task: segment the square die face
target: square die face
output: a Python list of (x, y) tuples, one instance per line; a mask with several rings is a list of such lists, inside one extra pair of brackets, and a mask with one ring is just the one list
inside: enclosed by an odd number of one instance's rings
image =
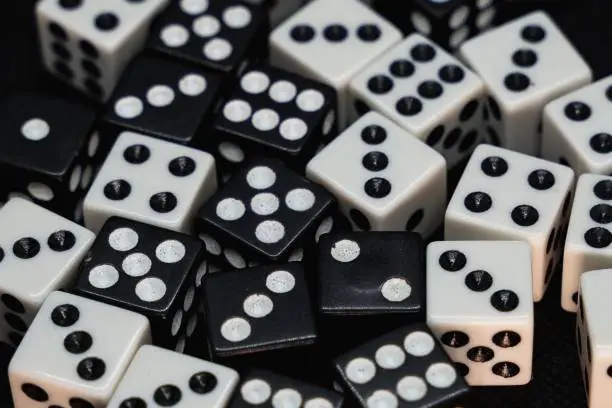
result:
[[(430, 219), (436, 211), (443, 211), (442, 207), (446, 194), (446, 164), (442, 156), (390, 120), (375, 112), (369, 112), (354, 123), (315, 156), (307, 165), (306, 173), (308, 178), (326, 187), (339, 199), (347, 214), (360, 229), (367, 230), (385, 226), (392, 230), (407, 229), (427, 234), (432, 228), (434, 220)], [(424, 217), (423, 202), (406, 207), (408, 201), (414, 198), (418, 191), (431, 187), (428, 198), (431, 202), (429, 215)], [(352, 162), (338, 166), (339, 158), (346, 158)]]
[[(111, 306), (63, 292), (53, 292), (45, 301), (10, 363), (9, 374), (16, 406), (47, 406), (52, 405), (69, 406), (69, 399), (74, 398), (84, 399), (95, 406), (105, 406), (133, 356), (141, 345), (150, 342), (149, 327), (148, 321), (144, 316)], [(44, 394), (32, 393), (35, 388), (26, 384), (32, 384), (43, 389)], [(35, 404), (42, 399), (47, 399), (43, 403)], [(46, 394), (46, 398), (35, 399)]]
[(362, 406), (375, 406), (381, 403), (402, 407), (430, 407), (451, 402), (468, 391), (468, 386), (458, 374), (441, 346), (434, 337), (432, 332), (423, 324), (419, 324), (402, 328), (379, 337), (339, 357), (334, 363), (337, 371), (352, 394), (358, 399)]
[(267, 23), (267, 19), (262, 8), (254, 6), (238, 1), (177, 0), (171, 3), (158, 19), (152, 28), (148, 42), (149, 47), (161, 52), (221, 71), (229, 71), (236, 68), (242, 63), (259, 32)]
[(110, 108), (106, 113), (105, 122), (121, 127), (148, 134), (182, 144), (192, 144), (200, 142), (196, 137), (206, 114), (213, 110), (221, 83), (221, 79), (219, 75), (197, 69), (181, 63), (150, 56), (142, 56), (133, 61), (117, 86), (113, 97), (109, 103)]
[(460, 49), (460, 55), (484, 81), (504, 112), (527, 109), (535, 104), (544, 103), (556, 95), (559, 88), (564, 89), (573, 83), (586, 83), (591, 81), (591, 72), (589, 67), (549, 16), (544, 12), (536, 11), (491, 30), (464, 43)]
[(21, 92), (10, 95), (0, 109), (0, 125), (2, 129), (2, 135), (1, 140), (4, 147), (0, 150), (0, 162), (11, 167), (24, 169), (54, 177), (59, 177), (67, 174), (73, 166), (75, 157), (85, 152), (89, 137), (93, 132), (94, 124), (96, 117), (95, 112), (86, 107), (44, 94), (28, 92)]
[[(195, 274), (202, 260), (203, 247), (200, 241), (188, 235), (117, 217), (111, 217), (100, 231), (89, 254), (80, 267), (76, 288), (80, 292), (100, 299), (109, 303), (139, 311), (166, 315), (179, 304), (178, 313), (189, 312), (193, 303), (195, 284)], [(183, 296), (183, 292), (190, 294)]]
[(24, 199), (12, 198), (0, 210), (0, 222), (3, 227), (0, 237), (0, 292), (2, 292), (0, 308), (5, 321), (2, 325), (8, 325), (9, 330), (0, 330), (0, 338), (14, 345), (23, 333), (38, 311), (40, 305), (51, 291), (65, 287), (69, 284), (78, 265), (94, 241), (95, 235), (81, 226)]
[(245, 141), (276, 149), (280, 154), (298, 155), (307, 147), (313, 152), (325, 140), (331, 137), (336, 124), (336, 95), (333, 89), (323, 84), (271, 66), (264, 63), (256, 63), (246, 68), (237, 85), (232, 91), (215, 123), (216, 130)]
[(103, 5), (98, 2), (90, 0), (67, 1), (43, 0), (37, 6), (37, 14), (44, 16), (49, 20), (61, 26), (78, 38), (86, 39), (107, 54), (113, 53), (139, 29), (146, 30), (150, 21), (168, 4), (169, 0), (130, 1), (118, 0), (106, 0)]
[(460, 62), (430, 40), (419, 34), (411, 34), (403, 41), (386, 52), (373, 63), (359, 73), (351, 82), (351, 91), (356, 98), (363, 100), (374, 109), (379, 111), (419, 138), (443, 153), (447, 150), (454, 149), (464, 154), (476, 143), (482, 120), (479, 109), (484, 95), (484, 83)]
[(423, 240), (419, 234), (402, 232), (354, 232), (348, 233), (327, 234), (321, 237), (318, 246), (318, 258), (320, 308), (325, 313), (355, 314), (418, 313), (424, 309), (424, 279), (425, 273)]
[[(463, 374), (470, 385), (498, 385), (525, 384), (531, 380), (534, 315), (532, 298), (531, 249), (527, 243), (514, 241), (446, 241), (431, 243), (427, 249), (427, 323), (445, 347), (451, 358), (465, 370)], [(503, 264), (498, 259), (506, 259)]]
[[(233, 271), (210, 275), (204, 280), (204, 298), (209, 337), (212, 351), (215, 356), (228, 356), (246, 351), (256, 351), (269, 350), (301, 345), (311, 344), (315, 341), (316, 335), (313, 318), (302, 265), (297, 263), (259, 267)], [(241, 282), (237, 287), (236, 282)]]
[[(145, 345), (139, 349), (114, 393), (113, 397), (107, 406), (109, 408), (119, 408), (136, 401), (145, 403), (149, 406), (170, 406), (176, 404), (180, 399), (180, 406), (186, 408), (196, 408), (204, 406), (212, 408), (222, 408), (226, 406), (239, 380), (238, 374), (235, 370), (190, 356), (163, 349), (155, 346)], [(163, 363), (163, 370), (159, 368)]]
[(263, 158), (257, 158), (247, 164), (199, 210), (199, 220), (203, 226), (200, 230), (225, 243), (241, 246), (261, 256), (278, 259), (289, 255), (290, 250), (295, 248), (310, 230), (317, 227), (335, 207), (334, 197), (323, 188), (301, 177), (287, 168), (278, 160)]
[[(589, 169), (587, 172), (608, 173), (612, 172), (612, 161), (608, 154), (612, 149), (612, 125), (608, 124), (607, 112), (612, 104), (612, 75), (597, 82), (561, 97), (548, 104), (544, 111), (543, 134), (543, 153), (556, 150), (560, 143), (571, 145), (572, 152), (563, 154), (569, 159), (572, 166)], [(578, 163), (573, 163), (572, 158), (566, 156), (576, 156)], [(555, 161), (561, 157), (549, 157), (549, 159)]]
[(612, 241), (612, 232), (607, 224), (611, 221), (610, 217), (612, 194), (612, 178), (604, 176), (585, 174), (578, 179), (566, 239), (566, 245), (585, 254), (590, 254), (604, 256), (612, 256), (612, 249), (610, 245)]
[[(496, 235), (517, 238), (531, 241), (536, 240), (545, 241), (563, 209), (570, 194), (574, 177), (573, 171), (565, 166), (506, 149), (488, 145), (480, 145), (475, 150), (460, 180), (447, 209), (445, 221), (483, 227), (490, 232), (482, 231), (483, 237)], [(452, 225), (452, 235), (460, 234), (459, 227)]]
[(373, 59), (402, 38), (401, 33), (394, 26), (358, 0), (336, 0), (331, 3), (325, 0), (314, 0), (302, 8), (274, 30), (270, 36), (270, 47), (316, 76), (323, 79), (337, 89), (345, 87), (353, 76)]
[(299, 401), (307, 408), (316, 407), (325, 408), (341, 408), (343, 400), (342, 395), (337, 392), (267, 371), (263, 370), (252, 370), (242, 380), (239, 388), (229, 406), (229, 408), (247, 408), (257, 405), (267, 408), (274, 407), (280, 405), (290, 404), (294, 401)]
[(123, 132), (117, 139), (86, 196), (84, 204), (85, 225), (97, 232), (109, 216), (116, 215), (178, 231), (186, 231), (189, 227), (189, 222), (198, 206), (216, 190), (216, 172), (214, 158), (208, 153), (132, 132)]

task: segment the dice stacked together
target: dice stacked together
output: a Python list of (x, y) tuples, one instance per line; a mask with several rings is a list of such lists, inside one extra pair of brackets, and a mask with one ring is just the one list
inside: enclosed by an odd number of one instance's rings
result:
[[(590, 408), (612, 403), (606, 388), (612, 377), (612, 332), (605, 322), (609, 308), (605, 291), (612, 282), (612, 234), (605, 226), (612, 221), (612, 177), (608, 177), (612, 140), (602, 110), (612, 99), (609, 77), (592, 84), (592, 71), (547, 14), (535, 11), (481, 34), (494, 20), (497, 1), (414, 1), (407, 26), (396, 27), (392, 2), (348, 0), (297, 2), (192, 0), (41, 0), (36, 7), (43, 61), (48, 70), (103, 105), (99, 109), (36, 92), (15, 92), (0, 107), (0, 125), (5, 143), (0, 158), (5, 177), (0, 181), (0, 275), (1, 341), (15, 350), (8, 370), (15, 407), (93, 407), (144, 408), (148, 406), (340, 408), (343, 404), (368, 408), (469, 406), (472, 387), (524, 385), (531, 381), (534, 352), (534, 303), (542, 299), (556, 271), (562, 273), (562, 308), (578, 314), (577, 341)], [(457, 185), (448, 186), (447, 172), (466, 166)]]

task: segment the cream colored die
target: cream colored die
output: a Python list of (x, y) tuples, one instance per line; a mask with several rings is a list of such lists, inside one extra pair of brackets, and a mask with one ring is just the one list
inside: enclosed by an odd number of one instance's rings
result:
[(426, 322), (444, 346), (450, 358), (463, 368), (466, 381), (473, 386), (502, 386), (527, 384), (531, 379), (533, 352), (534, 320), (534, 309), (532, 300), (531, 249), (527, 243), (516, 241), (444, 241), (431, 243), (427, 248), (426, 262), (427, 274), (426, 285), (427, 291)]
[(555, 270), (560, 267), (562, 248), (560, 244), (568, 217), (574, 178), (574, 173), (568, 167), (502, 148), (488, 145), (480, 145), (475, 150), (460, 180), (447, 208), (445, 218), (445, 240), (518, 240), (528, 242), (532, 249), (533, 297), (535, 301), (541, 300), (549, 284)]
[(308, 163), (306, 171), (307, 178), (327, 188), (338, 200), (343, 211), (360, 230), (394, 231), (413, 230), (427, 237), (438, 227), (443, 216), (446, 199), (446, 163), (441, 155), (390, 120), (376, 112), (369, 112), (354, 123), (320, 152)]
[(577, 338), (578, 352), (582, 370), (586, 393), (588, 397), (588, 408), (595, 408), (607, 407), (612, 405), (612, 394), (610, 390), (612, 383), (612, 327), (609, 323), (612, 312), (612, 302), (610, 302), (610, 289), (612, 285), (612, 269), (602, 269), (586, 272), (581, 276), (580, 303), (577, 321)]

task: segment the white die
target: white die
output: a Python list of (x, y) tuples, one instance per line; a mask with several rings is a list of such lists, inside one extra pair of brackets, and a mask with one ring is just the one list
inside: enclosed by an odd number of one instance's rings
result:
[[(401, 40), (402, 33), (389, 22), (358, 0), (314, 0), (302, 8), (275, 29), (270, 36), (270, 59), (273, 64), (323, 82), (335, 88), (338, 94), (338, 123), (341, 131), (348, 123), (346, 105), (348, 101), (348, 88), (350, 80), (362, 69), (387, 49)], [(337, 41), (327, 41), (326, 33)], [(308, 41), (295, 41), (292, 36), (303, 39)], [(341, 30), (346, 35), (341, 39)]]
[(95, 235), (87, 229), (29, 201), (21, 198), (11, 198), (0, 210), (0, 278), (0, 312), (4, 318), (0, 324), (0, 340), (17, 347), (21, 337), (34, 318), (44, 300), (52, 291), (68, 287), (73, 280), (77, 268), (94, 241)]
[(612, 152), (612, 126), (609, 122), (609, 112), (612, 105), (612, 75), (559, 98), (548, 104), (544, 109), (542, 143), (542, 157), (552, 161), (561, 162), (572, 167), (579, 174), (587, 173), (604, 174), (612, 174), (612, 156), (608, 153)]
[(427, 278), (426, 283), (427, 293), (426, 318), (428, 326), (441, 341), (452, 360), (465, 366), (468, 370), (465, 379), (471, 386), (494, 385), (522, 385), (531, 381), (532, 367), (534, 327), (534, 309), (532, 299), (531, 250), (527, 243), (515, 241), (444, 241), (430, 243), (427, 248), (426, 263)]
[(349, 112), (351, 122), (360, 114), (354, 106), (360, 102), (395, 121), (406, 130), (436, 149), (446, 158), (449, 168), (470, 154), (482, 137), (482, 122), (481, 105), (484, 101), (485, 89), (483, 81), (455, 58), (431, 41), (418, 34), (411, 34), (403, 41), (386, 52), (358, 74), (350, 83)]
[(576, 312), (577, 306), (580, 277), (585, 271), (606, 268), (612, 265), (612, 232), (608, 225), (612, 220), (612, 177), (589, 174), (584, 174), (578, 178), (565, 241), (561, 296), (561, 306), (567, 311)]
[(564, 94), (591, 82), (592, 74), (589, 67), (549, 16), (543, 12), (537, 11), (516, 19), (465, 42), (460, 49), (460, 57), (484, 80), (490, 95), (488, 99), (488, 111), (489, 119), (486, 130), (491, 141), (510, 149), (532, 155), (538, 154), (540, 150), (540, 141), (539, 128), (543, 109), (547, 103)]
[(390, 120), (373, 111), (361, 117), (314, 157), (307, 165), (306, 174), (309, 179), (325, 187), (337, 197), (343, 211), (359, 229), (391, 231), (414, 230), (425, 236), (430, 235), (440, 223), (443, 216), (446, 199), (446, 163), (441, 155)]
[(8, 368), (10, 384), (15, 408), (41, 408), (51, 406), (84, 406), (88, 403), (97, 408), (105, 407), (135, 353), (142, 344), (150, 343), (150, 329), (148, 319), (141, 315), (119, 308), (63, 292), (53, 292), (47, 298), (15, 353)]
[(112, 408), (123, 407), (129, 401), (139, 400), (146, 403), (146, 406), (167, 406), (178, 397), (182, 408), (225, 408), (239, 380), (238, 373), (233, 369), (186, 355), (149, 345), (144, 345), (137, 352), (124, 375), (107, 407)]
[[(217, 183), (215, 161), (212, 155), (202, 151), (132, 132), (123, 132), (119, 136), (98, 173), (84, 201), (84, 215), (85, 225), (96, 233), (110, 216), (117, 216), (154, 225), (179, 232), (190, 233), (196, 210), (216, 191)], [(133, 162), (128, 162), (125, 155), (129, 151), (135, 154)], [(180, 177), (173, 174), (172, 168), (179, 172)], [(142, 147), (148, 150), (149, 154), (143, 153)], [(155, 208), (154, 202), (162, 206)]]
[(612, 314), (612, 304), (610, 300), (610, 287), (612, 287), (612, 269), (604, 269), (585, 272), (580, 279), (580, 303), (577, 321), (577, 339), (578, 353), (583, 375), (585, 390), (588, 397), (588, 408), (595, 408), (607, 407), (612, 405), (612, 394), (610, 390), (610, 382), (612, 375), (612, 327), (609, 322)]
[(532, 262), (534, 301), (540, 301), (555, 270), (560, 262), (564, 228), (568, 216), (574, 177), (573, 171), (567, 167), (513, 151), (489, 145), (480, 145), (475, 150), (462, 176), (446, 210), (445, 221), (445, 240), (519, 240), (528, 242), (532, 248)]
[(169, 0), (128, 1), (122, 0), (105, 0), (101, 2), (93, 0), (41, 0), (36, 7), (37, 26), (43, 62), (47, 70), (66, 81), (72, 86), (99, 100), (105, 101), (109, 98), (124, 69), (132, 58), (143, 48), (151, 21), (168, 4)]

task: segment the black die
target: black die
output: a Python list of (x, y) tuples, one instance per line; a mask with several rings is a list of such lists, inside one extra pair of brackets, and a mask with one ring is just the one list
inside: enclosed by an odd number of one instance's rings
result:
[(110, 146), (120, 133), (127, 130), (202, 149), (208, 141), (215, 108), (221, 87), (223, 75), (193, 67), (180, 61), (171, 61), (153, 56), (141, 56), (134, 60), (116, 87), (104, 119), (102, 134), (104, 142)]
[(197, 2), (173, 1), (152, 28), (148, 42), (148, 47), (176, 58), (187, 60), (205, 67), (229, 73), (237, 73), (247, 60), (264, 59), (267, 55), (267, 37), (269, 28), (267, 10), (235, 0), (224, 1)]
[(312, 407), (342, 408), (343, 396), (334, 391), (265, 370), (255, 369), (244, 376), (228, 408), (250, 408), (255, 405), (265, 408), (271, 408), (285, 405), (297, 400), (303, 402), (299, 406)]
[(95, 111), (85, 106), (42, 93), (18, 92), (7, 97), (0, 108), (0, 127), (2, 131), (0, 142), (4, 146), (0, 150), (0, 172), (10, 177), (4, 177), (0, 185), (0, 199), (5, 200), (8, 196), (28, 194), (38, 204), (68, 218), (82, 221), (81, 201), (89, 186), (93, 175), (93, 165), (104, 157), (99, 148), (99, 137), (94, 130), (96, 115)]
[(187, 338), (193, 331), (197, 316), (199, 298), (195, 293), (199, 267), (202, 263), (202, 245), (198, 240), (187, 235), (142, 223), (116, 217), (110, 217), (100, 231), (89, 253), (81, 265), (74, 290), (76, 294), (124, 308), (147, 316), (151, 322), (153, 343), (161, 347), (173, 349), (182, 352)]
[(248, 163), (224, 186), (217, 191), (198, 212), (196, 228), (207, 244), (210, 255), (224, 255), (218, 260), (237, 268), (243, 268), (250, 264), (265, 262), (284, 262), (311, 249), (323, 228), (327, 227), (337, 212), (336, 204), (332, 195), (323, 188), (307, 180), (293, 172), (276, 159), (256, 158)]
[(335, 367), (343, 387), (347, 390), (347, 399), (354, 401), (361, 407), (381, 406), (395, 406), (399, 408), (453, 406), (459, 398), (468, 392), (468, 387), (463, 378), (458, 373), (445, 352), (426, 325), (418, 324), (399, 329), (381, 336), (358, 347), (335, 360)]
[(203, 285), (203, 299), (211, 356), (213, 360), (239, 369), (253, 365), (263, 368), (275, 370), (288, 374), (287, 369), (300, 371), (310, 371), (305, 368), (311, 355), (312, 347), (305, 347), (315, 343), (317, 337), (303, 267), (299, 262), (279, 265), (273, 265), (223, 272), (206, 276)]
[[(332, 88), (323, 84), (260, 62), (246, 68), (220, 110), (215, 123), (218, 143), (215, 153), (220, 163), (230, 171), (236, 170), (245, 156), (258, 154), (279, 158), (296, 171), (303, 174), (305, 166), (314, 155), (318, 148), (327, 143), (337, 135), (336, 116), (336, 94)], [(235, 151), (243, 152), (236, 157)]]

